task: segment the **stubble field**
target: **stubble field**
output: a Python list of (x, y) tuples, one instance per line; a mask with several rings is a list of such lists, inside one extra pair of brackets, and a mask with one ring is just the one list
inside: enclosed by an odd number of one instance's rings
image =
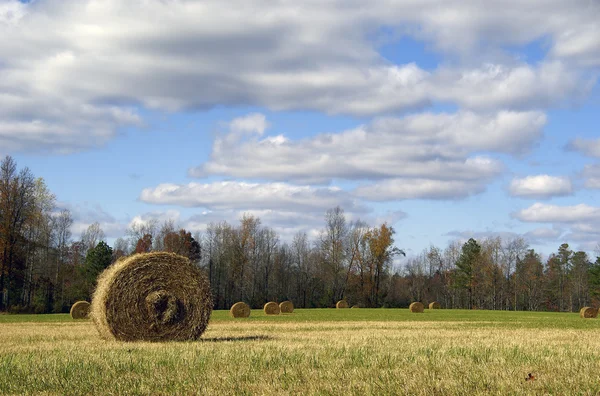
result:
[[(405, 309), (296, 309), (293, 314), (268, 317), (254, 309), (249, 319), (229, 319), (227, 311), (214, 311), (209, 326), (199, 342), (130, 343), (102, 341), (90, 320), (74, 321), (67, 315), (0, 315), (0, 394), (153, 394), (268, 395), (305, 394), (328, 395), (382, 395), (561, 394), (600, 394), (600, 319), (580, 319), (576, 313), (546, 313), (448, 310), (427, 310), (422, 314), (414, 314)], [(535, 380), (524, 380), (531, 372)]]

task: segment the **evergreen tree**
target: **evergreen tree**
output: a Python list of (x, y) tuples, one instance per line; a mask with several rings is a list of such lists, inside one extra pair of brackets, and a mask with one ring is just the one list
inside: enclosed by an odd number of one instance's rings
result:
[(96, 246), (88, 251), (85, 259), (84, 270), (85, 278), (88, 288), (90, 296), (97, 283), (98, 275), (112, 263), (113, 256), (113, 252), (111, 247), (107, 245), (104, 241), (100, 241)]
[(481, 247), (474, 238), (470, 238), (462, 247), (461, 254), (456, 264), (457, 272), (457, 278), (458, 286), (467, 290), (468, 292), (468, 307), (469, 309), (473, 308), (473, 297), (474, 289), (476, 286), (476, 277), (481, 257)]

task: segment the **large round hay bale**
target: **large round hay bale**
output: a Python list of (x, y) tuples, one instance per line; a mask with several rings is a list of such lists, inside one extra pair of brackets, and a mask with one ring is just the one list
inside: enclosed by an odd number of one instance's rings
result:
[(598, 312), (599, 312), (598, 308), (588, 307), (584, 307), (580, 309), (580, 317), (583, 318), (595, 318), (598, 316)]
[(285, 301), (279, 304), (280, 312), (283, 313), (293, 313), (294, 307), (293, 303), (290, 301)]
[(93, 296), (91, 308), (91, 316), (101, 336), (106, 339), (114, 339), (122, 341), (181, 341), (198, 339), (207, 327), (212, 310), (212, 300), (209, 282), (206, 276), (186, 258), (173, 253), (156, 252), (152, 253), (134, 255), (113, 264), (100, 275), (97, 288)]
[(354, 304), (351, 308), (351, 309), (360, 308), (360, 307), (357, 303), (355, 306)]
[(441, 309), (441, 304), (435, 301), (429, 304), (429, 309)]
[(73, 304), (70, 310), (70, 316), (74, 319), (87, 319), (90, 311), (90, 303), (86, 301), (77, 301), (77, 302)]
[(265, 314), (270, 315), (279, 315), (280, 313), (280, 309), (279, 305), (275, 302), (269, 302), (264, 305), (264, 310)]
[(246, 318), (250, 316), (250, 314), (251, 310), (249, 305), (244, 302), (238, 302), (234, 304), (233, 304), (230, 310), (230, 313), (232, 317), (237, 318)]
[(349, 306), (346, 300), (341, 300), (336, 303), (336, 308), (341, 309), (346, 308), (350, 307)]
[(423, 313), (424, 311), (424, 305), (420, 302), (414, 302), (410, 304), (409, 308), (410, 312), (417, 313)]

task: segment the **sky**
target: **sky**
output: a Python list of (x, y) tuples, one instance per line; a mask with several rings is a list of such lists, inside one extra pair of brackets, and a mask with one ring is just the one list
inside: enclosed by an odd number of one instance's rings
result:
[(450, 241), (499, 235), (505, 238), (524, 236), (533, 248), (548, 255), (566, 241), (572, 248), (593, 252), (600, 241), (600, 84), (600, 2), (593, 0), (309, 0), (305, 1), (187, 0), (0, 0), (0, 156), (10, 155), (44, 181), (57, 198), (58, 208), (69, 208), (74, 216), (73, 233), (75, 238), (93, 222), (99, 222), (110, 243), (133, 224), (172, 218), (181, 228), (202, 232), (210, 222), (237, 223), (244, 213), (255, 215), (287, 242), (300, 230), (315, 238), (324, 226), (324, 212), (339, 205), (351, 221), (360, 219), (373, 226), (386, 222), (394, 227), (396, 245), (415, 255), (431, 244), (443, 247)]

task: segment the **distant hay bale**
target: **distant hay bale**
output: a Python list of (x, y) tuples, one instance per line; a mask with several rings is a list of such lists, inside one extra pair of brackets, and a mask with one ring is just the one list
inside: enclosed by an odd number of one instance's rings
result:
[(270, 315), (279, 315), (280, 313), (280, 309), (279, 305), (275, 302), (269, 302), (264, 305), (264, 310), (265, 314)]
[(185, 257), (173, 253), (155, 252), (151, 253), (133, 255), (110, 266), (99, 276), (97, 288), (93, 296), (91, 307), (91, 316), (102, 338), (123, 341), (182, 341), (198, 339), (205, 330), (212, 312), (212, 300), (209, 282), (206, 276)]
[(232, 317), (237, 318), (246, 318), (250, 316), (250, 314), (251, 310), (249, 305), (244, 302), (238, 302), (234, 304), (233, 304), (230, 310), (230, 313)]
[(424, 305), (420, 302), (414, 302), (410, 304), (409, 308), (410, 312), (417, 313), (423, 313), (424, 311)]
[(355, 306), (354, 304), (351, 308), (351, 309), (356, 308), (360, 308), (360, 307), (357, 303)]
[(90, 311), (90, 303), (86, 301), (77, 301), (77, 302), (73, 304), (70, 310), (70, 316), (74, 319), (87, 319)]
[(285, 301), (279, 304), (280, 312), (283, 313), (293, 313), (294, 307), (293, 303), (290, 301)]
[(441, 304), (435, 301), (429, 304), (429, 309), (441, 309)]
[(580, 317), (583, 318), (596, 318), (598, 315), (599, 309), (597, 308), (588, 307), (584, 307), (580, 309)]
[(336, 308), (341, 309), (346, 308), (350, 307), (349, 306), (346, 300), (341, 300), (336, 303)]

